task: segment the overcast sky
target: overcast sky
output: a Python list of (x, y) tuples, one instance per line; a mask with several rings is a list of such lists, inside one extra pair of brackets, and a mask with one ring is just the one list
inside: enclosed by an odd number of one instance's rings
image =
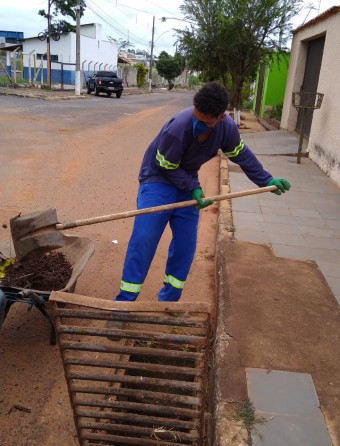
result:
[[(153, 16), (155, 16), (154, 50), (156, 55), (164, 50), (171, 54), (175, 53), (175, 40), (173, 28), (184, 28), (186, 24), (179, 19), (183, 17), (178, 7), (184, 2), (180, 0), (97, 0), (86, 0), (87, 6), (85, 14), (81, 20), (82, 24), (97, 22), (101, 24), (103, 29), (102, 37), (105, 41), (108, 36), (128, 40), (133, 44), (135, 49), (150, 51), (150, 44), (152, 37), (152, 30)], [(35, 36), (46, 28), (46, 20), (38, 15), (38, 9), (47, 9), (47, 0), (0, 0), (0, 30), (11, 31), (23, 31), (26, 38)], [(314, 10), (306, 6), (294, 20), (294, 28), (299, 27), (303, 23), (310, 20), (331, 7), (337, 5), (340, 1), (326, 0), (306, 0), (304, 4), (313, 6)], [(160, 17), (168, 17), (167, 22), (161, 22)]]
[[(85, 0), (87, 5), (85, 13), (81, 20), (81, 24), (97, 22), (102, 25), (102, 39), (107, 41), (107, 36), (128, 40), (133, 44), (135, 49), (150, 51), (150, 44), (152, 37), (153, 16), (155, 16), (154, 50), (156, 55), (163, 50), (173, 54), (175, 49), (175, 33), (171, 28), (185, 28), (185, 23), (180, 20), (183, 16), (179, 10), (182, 0), (171, 0), (167, 2), (159, 0)], [(0, 30), (13, 31), (23, 31), (26, 38), (35, 36), (46, 28), (46, 20), (38, 14), (39, 9), (47, 9), (47, 0), (16, 0), (12, 1), (0, 0)], [(165, 22), (161, 22), (160, 17), (172, 17)]]

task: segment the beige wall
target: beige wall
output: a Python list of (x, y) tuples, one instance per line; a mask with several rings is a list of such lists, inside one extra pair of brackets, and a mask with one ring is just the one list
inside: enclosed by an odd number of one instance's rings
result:
[(314, 110), (313, 120), (307, 149), (309, 153), (310, 158), (340, 186), (340, 32), (340, 8), (334, 14), (294, 34), (291, 50), (291, 55), (281, 123), (281, 128), (291, 131), (296, 129), (297, 113), (292, 104), (292, 92), (299, 91), (303, 81), (304, 72), (307, 55), (308, 41), (325, 35), (325, 43), (319, 81), (317, 91), (324, 94), (323, 102), (321, 108)]

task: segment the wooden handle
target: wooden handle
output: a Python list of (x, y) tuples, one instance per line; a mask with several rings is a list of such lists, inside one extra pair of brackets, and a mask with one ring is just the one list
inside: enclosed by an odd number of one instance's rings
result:
[[(56, 223), (56, 229), (58, 230), (69, 229), (82, 226), (94, 224), (126, 218), (169, 210), (171, 210), (198, 205), (196, 200), (189, 200), (187, 201), (179, 202), (165, 205), (123, 212), (85, 219), (79, 220), (72, 222)], [(266, 186), (266, 187), (224, 194), (205, 198), (205, 200), (211, 200), (215, 202), (233, 198), (235, 198), (257, 194), (274, 191), (279, 188), (276, 186)]]

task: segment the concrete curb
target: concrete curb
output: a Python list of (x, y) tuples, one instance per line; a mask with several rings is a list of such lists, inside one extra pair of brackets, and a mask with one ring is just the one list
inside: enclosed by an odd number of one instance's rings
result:
[(58, 93), (53, 95), (53, 92), (44, 92), (37, 90), (32, 91), (31, 89), (24, 89), (4, 88), (0, 88), (0, 96), (13, 96), (27, 98), (32, 98), (46, 100), (53, 100), (57, 101), (59, 100), (82, 99), (86, 99), (87, 97), (83, 92), (81, 95), (67, 94), (63, 95)]
[[(226, 390), (225, 386), (226, 376), (226, 370), (230, 367), (230, 363), (234, 363), (239, 361), (238, 347), (235, 341), (228, 333), (226, 329), (225, 324), (228, 308), (228, 303), (226, 298), (229, 293), (227, 266), (225, 260), (229, 247), (234, 235), (232, 230), (233, 226), (232, 211), (230, 200), (222, 200), (220, 204), (218, 218), (218, 228), (216, 244), (216, 255), (215, 264), (217, 293), (216, 312), (216, 332), (213, 347), (214, 356), (213, 361), (213, 368), (214, 374), (212, 378), (212, 382), (213, 390), (212, 395), (213, 399), (212, 406), (212, 427), (213, 437), (212, 442), (213, 446), (246, 446), (248, 444), (248, 432), (242, 425), (242, 421), (236, 420), (234, 416), (234, 408), (236, 401), (228, 401), (226, 398)], [(230, 192), (228, 164), (227, 159), (221, 154), (220, 163), (220, 194), (225, 194)]]
[[(86, 93), (86, 90), (81, 91), (80, 95), (75, 95), (72, 90), (67, 90), (63, 91), (59, 90), (54, 90), (50, 91), (42, 89), (18, 87), (19, 88), (3, 87), (0, 86), (0, 96), (14, 96), (28, 98), (32, 98), (44, 100), (51, 100), (55, 101), (64, 100), (85, 99), (89, 99), (90, 96)], [(124, 89), (122, 97), (124, 96), (144, 94), (150, 94), (155, 91), (151, 92), (145, 89), (131, 87)], [(168, 93), (168, 90), (161, 90), (157, 93)]]

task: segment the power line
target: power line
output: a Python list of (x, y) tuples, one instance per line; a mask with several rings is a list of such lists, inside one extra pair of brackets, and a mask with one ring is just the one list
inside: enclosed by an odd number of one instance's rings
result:
[[(121, 25), (104, 11), (100, 8), (100, 6), (96, 4), (93, 0), (90, 0), (97, 9), (101, 11), (100, 13), (91, 9), (92, 11), (93, 12), (101, 18), (109, 25), (116, 30), (116, 31), (126, 35), (129, 32), (133, 39), (139, 42), (140, 38), (139, 36), (135, 36), (131, 33), (130, 33), (128, 29), (124, 27), (121, 27)], [(113, 26), (111, 22), (115, 22), (115, 26)]]
[(161, 6), (150, 0), (145, 0), (147, 1), (155, 6), (160, 9), (172, 15), (176, 15), (173, 12), (161, 7)]
[(139, 44), (146, 47), (149, 47), (149, 41), (146, 41), (139, 37), (131, 33), (128, 29), (121, 26), (117, 24), (115, 24), (115, 20), (111, 17), (104, 11), (92, 0), (90, 2), (95, 6), (91, 6), (88, 2), (87, 6), (90, 11), (106, 23), (107, 25), (118, 33), (118, 35), (121, 35), (126, 38), (128, 36), (130, 42), (133, 43)]
[[(154, 12), (147, 11), (130, 6), (120, 3), (116, 6), (122, 6), (127, 8), (131, 10), (134, 10), (152, 15), (156, 15), (155, 14)], [(145, 0), (160, 9), (170, 14), (175, 15), (173, 12), (174, 11), (170, 11), (162, 7), (158, 4), (150, 0)]]
[[(140, 45), (148, 49), (150, 48), (149, 32), (142, 37), (140, 37), (135, 34), (131, 33), (129, 29), (123, 26), (112, 17), (105, 11), (93, 0), (87, 0), (87, 7), (92, 13), (103, 21), (108, 27), (112, 29), (117, 33), (118, 37), (122, 36), (126, 40), (127, 40), (133, 45)], [(146, 11), (135, 8), (130, 7), (119, 3), (118, 6), (122, 6), (152, 15), (152, 14)], [(131, 19), (121, 11), (119, 11), (127, 20)], [(166, 11), (163, 7), (162, 10)]]
[(152, 15), (153, 14), (148, 11), (143, 10), (136, 8), (123, 4), (119, 3), (118, 6), (122, 6), (132, 10), (134, 10), (148, 14)]

